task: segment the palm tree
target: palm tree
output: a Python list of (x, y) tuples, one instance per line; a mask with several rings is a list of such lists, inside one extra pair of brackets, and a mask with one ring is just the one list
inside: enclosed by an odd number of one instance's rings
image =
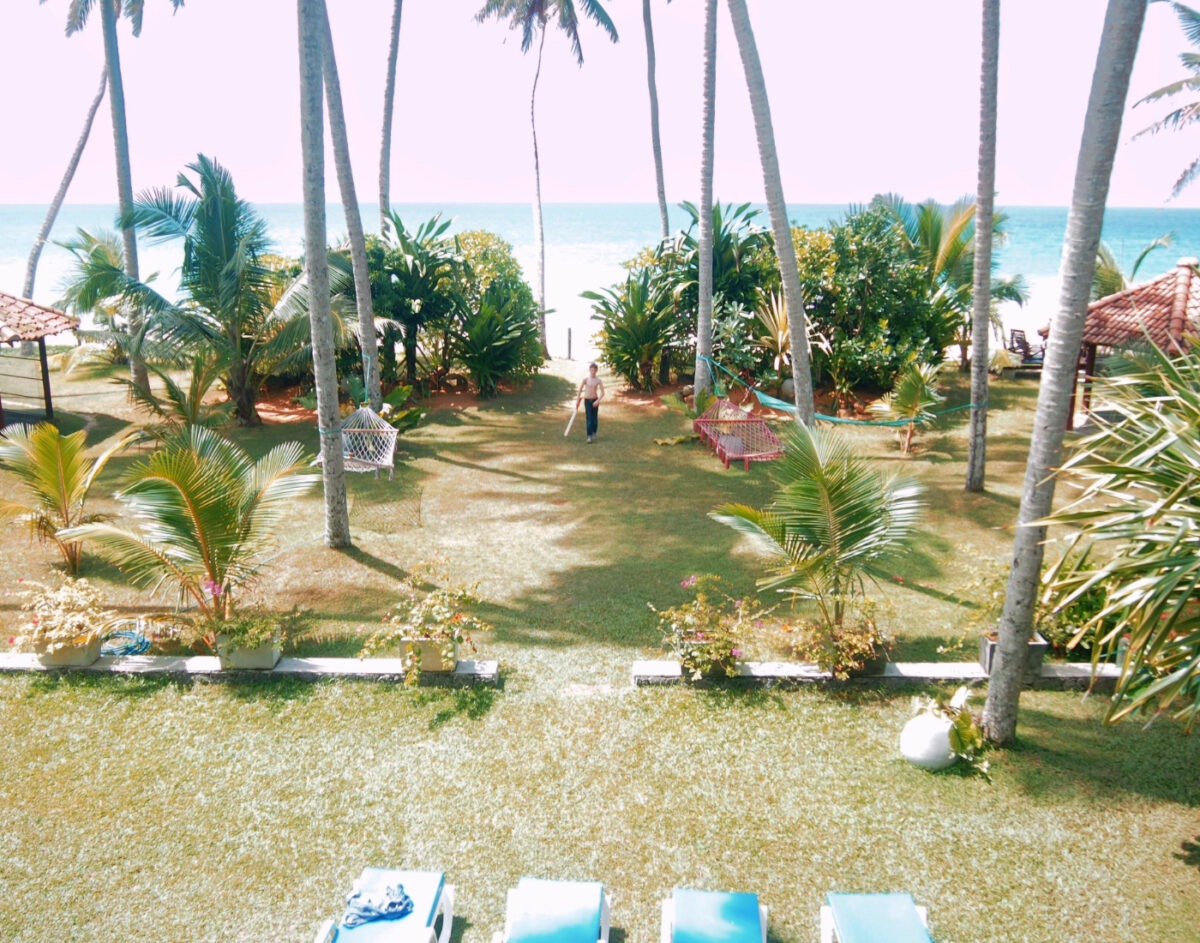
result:
[(1045, 520), (1051, 512), (1055, 486), (1052, 470), (1060, 464), (1065, 427), (1072, 404), (1073, 385), (1114, 157), (1119, 140), (1129, 81), (1146, 11), (1146, 0), (1109, 0), (1085, 119), (1064, 246), (1062, 290), (1045, 357), (1015, 537), (1011, 568), (999, 625), (999, 643), (983, 715), (985, 735), (994, 743), (1007, 744), (1015, 738), (1020, 693), (1044, 556)]
[(705, 0), (704, 51), (703, 60), (702, 128), (700, 203), (697, 213), (699, 234), (698, 239), (698, 289), (696, 343), (696, 359), (694, 373), (694, 396), (701, 397), (712, 391), (713, 381), (709, 363), (712, 353), (713, 327), (713, 170), (715, 123), (717, 14), (717, 0)]
[(324, 73), (326, 97), (336, 170), (343, 203), (352, 263), (359, 328), (358, 336), (363, 366), (363, 381), (371, 407), (378, 412), (382, 405), (381, 381), (378, 363), (378, 348), (363, 226), (353, 178), (343, 105), (330, 25), (326, 11), (323, 27), (325, 44)]
[(390, 170), (394, 104), (398, 55), (398, 46), (400, 34), (403, 0), (394, 0), (390, 32), (389, 46), (385, 84), (379, 174), (379, 203), (381, 232), (386, 228), (388, 215), (390, 208)]
[[(1200, 52), (1185, 52), (1180, 54), (1180, 63), (1192, 74), (1153, 91), (1137, 102), (1134, 107), (1189, 92), (1200, 91)], [(1165, 130), (1181, 130), (1200, 120), (1200, 101), (1191, 101), (1175, 109), (1134, 136), (1135, 138)], [(1194, 9), (1177, 2), (1170, 2), (1188, 41), (1193, 47), (1200, 47), (1200, 13)], [(1177, 197), (1200, 173), (1200, 157), (1187, 166), (1173, 185), (1171, 197)]]
[[(122, 11), (131, 20), (134, 37), (141, 35), (144, 0), (105, 0), (69, 0), (66, 33), (68, 37), (84, 28), (94, 5), (98, 5), (100, 10), (112, 121), (116, 164), (119, 216), (125, 220), (132, 206), (133, 197), (126, 111), (116, 20)], [(149, 390), (148, 374), (139, 350), (142, 330), (141, 313), (131, 309), (128, 316), (130, 334), (133, 339), (130, 350), (131, 379), (143, 390)], [(132, 280), (139, 281), (139, 271), (136, 238), (132, 225), (122, 225), (125, 273)], [(184, 0), (169, 0), (175, 11), (184, 4)]]
[(759, 588), (815, 600), (826, 628), (841, 628), (848, 609), (864, 593), (864, 580), (890, 576), (887, 564), (911, 544), (923, 505), (920, 486), (902, 476), (884, 476), (873, 469), (857, 454), (852, 444), (836, 433), (796, 424), (786, 431), (783, 456), (774, 475), (779, 487), (774, 502), (761, 510), (738, 504), (720, 505), (709, 516), (751, 538), (775, 560), (767, 575), (758, 581)]
[(974, 296), (971, 323), (971, 404), (965, 491), (982, 492), (985, 480), (988, 379), (988, 335), (991, 324), (991, 304), (992, 244), (994, 209), (1000, 20), (1000, 0), (983, 0), (979, 147), (975, 221), (973, 292)]
[(815, 412), (804, 301), (800, 285), (795, 248), (788, 218), (764, 77), (745, 0), (728, 0), (728, 6), (742, 61), (751, 103), (764, 179), (764, 185), (779, 264), (792, 341), (792, 369), (798, 422), (809, 426), (813, 421)]
[(162, 396), (142, 392), (130, 381), (123, 381), (129, 385), (130, 397), (134, 404), (158, 421), (142, 429), (147, 439), (163, 441), (193, 426), (218, 428), (230, 421), (232, 410), (231, 402), (205, 403), (206, 397), (221, 377), (223, 367), (219, 355), (214, 356), (210, 351), (193, 352), (176, 366), (184, 368), (189, 376), (186, 388), (178, 383), (170, 369), (148, 363), (148, 369), (161, 383), (163, 390)]
[(52, 229), (70, 186), (89, 138), (92, 126), (107, 89), (107, 69), (102, 69), (99, 86), (86, 115), (84, 125), (61, 181), (49, 207), (29, 254), (22, 293), (23, 298), (32, 299), (40, 255)]
[(1151, 254), (1158, 249), (1170, 247), (1173, 243), (1173, 237), (1170, 233), (1158, 237), (1145, 246), (1138, 255), (1128, 275), (1122, 270), (1112, 249), (1101, 241), (1098, 251), (1090, 295), (1092, 301), (1123, 291), (1133, 283), (1142, 265)]
[(572, 52), (579, 66), (584, 63), (579, 32), (579, 12), (601, 27), (614, 43), (618, 40), (617, 30), (601, 4), (595, 0), (537, 0), (487, 0), (476, 16), (476, 22), (483, 22), (489, 18), (508, 19), (510, 29), (522, 31), (521, 51), (529, 52), (536, 34), (538, 38), (537, 60), (530, 99), (530, 110), (535, 178), (534, 231), (537, 253), (535, 268), (535, 283), (539, 313), (539, 326), (544, 358), (549, 358), (545, 317), (545, 247), (536, 120), (536, 98), (547, 28), (552, 19), (570, 40)]
[(659, 106), (656, 82), (656, 62), (651, 5), (651, 0), (643, 0), (643, 20), (647, 54), (647, 77), (649, 98), (652, 148), (655, 166), (656, 188), (659, 207), (662, 239), (667, 240), (670, 236), (670, 227), (666, 196), (659, 121)]
[(325, 513), (325, 544), (333, 548), (343, 548), (351, 545), (343, 454), (339, 423), (338, 384), (332, 323), (326, 238), (322, 85), (325, 42), (324, 29), (324, 0), (297, 0), (298, 36), (301, 80), (301, 119), (305, 220), (305, 267), (309, 298), (308, 310), (311, 329), (313, 364), (321, 451)]
[(118, 498), (129, 516), (141, 522), (139, 530), (101, 522), (85, 523), (70, 529), (65, 535), (75, 540), (91, 540), (138, 585), (175, 584), (181, 604), (195, 605), (204, 617), (226, 618), (232, 613), (233, 591), (254, 578), (297, 499), (312, 489), (317, 476), (303, 473), (309, 468), (300, 443), (281, 443), (255, 462), (244, 449), (209, 429), (194, 425), (134, 465)]
[(85, 506), (90, 489), (111, 458), (130, 442), (125, 436), (94, 460), (86, 458), (86, 434), (83, 430), (64, 436), (52, 423), (40, 423), (35, 426), (20, 425), (6, 429), (0, 437), (0, 467), (16, 476), (26, 493), (27, 501), (0, 498), (0, 519), (19, 520), (27, 525), (33, 537), (56, 544), (69, 572), (74, 575), (79, 569), (82, 550), (81, 539), (65, 532), (71, 527), (103, 519), (99, 516), (87, 514)]

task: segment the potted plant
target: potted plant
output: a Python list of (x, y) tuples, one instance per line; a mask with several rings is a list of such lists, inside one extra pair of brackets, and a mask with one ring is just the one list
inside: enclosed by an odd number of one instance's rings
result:
[(32, 650), (41, 664), (52, 667), (83, 667), (94, 663), (100, 656), (104, 625), (115, 615), (112, 611), (103, 608), (100, 594), (84, 579), (66, 578), (58, 588), (52, 588), (36, 583), (25, 584), (33, 587), (32, 598), (21, 608), (30, 613), (28, 621), (17, 628), (14, 638), (15, 647)]
[[(1027, 648), (1025, 671), (1027, 675), (1036, 675), (1040, 672), (1042, 663), (1049, 646), (1048, 640), (1035, 630), (1030, 638)], [(980, 635), (979, 662), (987, 674), (991, 674), (999, 642), (998, 630), (992, 628)]]
[(224, 619), (210, 619), (202, 624), (203, 639), (216, 653), (223, 670), (270, 670), (277, 664), (282, 654), (283, 626), (280, 614), (257, 608), (244, 608)]
[(472, 633), (491, 630), (489, 624), (465, 610), (480, 603), (473, 587), (443, 586), (426, 592), (409, 581), (400, 600), (394, 604), (382, 627), (369, 637), (363, 647), (363, 657), (383, 651), (399, 649), (404, 661), (406, 683), (417, 683), (422, 672), (448, 673), (454, 671), (461, 648), (475, 651)]
[(718, 576), (688, 576), (681, 583), (682, 588), (695, 591), (695, 597), (687, 603), (660, 611), (651, 604), (650, 608), (658, 615), (664, 648), (679, 660), (684, 674), (692, 681), (719, 679), (735, 675), (741, 665), (746, 644), (753, 629), (767, 614), (753, 597), (735, 598), (725, 591), (723, 582)]
[(891, 651), (891, 640), (878, 625), (875, 605), (871, 600), (865, 598), (852, 600), (843, 614), (841, 623), (833, 626), (809, 619), (801, 619), (788, 626), (792, 651), (800, 660), (816, 664), (821, 671), (828, 672), (834, 679), (843, 680), (852, 677), (867, 677), (881, 674)]

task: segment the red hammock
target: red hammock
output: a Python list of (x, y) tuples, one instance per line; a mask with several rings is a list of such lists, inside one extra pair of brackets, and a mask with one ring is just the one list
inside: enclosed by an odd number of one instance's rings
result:
[(699, 436), (701, 441), (712, 447), (727, 469), (731, 460), (742, 460), (747, 471), (751, 461), (768, 461), (782, 457), (782, 446), (776, 434), (764, 420), (754, 417), (747, 411), (726, 399), (717, 399), (693, 424), (693, 429)]

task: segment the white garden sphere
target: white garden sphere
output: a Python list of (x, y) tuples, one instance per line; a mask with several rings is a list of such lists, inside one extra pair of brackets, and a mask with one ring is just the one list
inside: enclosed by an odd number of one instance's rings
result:
[(919, 767), (930, 770), (939, 770), (947, 768), (955, 762), (955, 757), (950, 745), (949, 733), (951, 728), (951, 720), (928, 713), (922, 713), (908, 721), (902, 731), (900, 739), (900, 750), (905, 759)]

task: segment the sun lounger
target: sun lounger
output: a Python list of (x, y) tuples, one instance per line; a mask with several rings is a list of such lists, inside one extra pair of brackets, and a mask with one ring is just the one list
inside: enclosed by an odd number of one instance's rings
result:
[(523, 877), (516, 888), (509, 889), (507, 900), (505, 930), (494, 935), (492, 943), (608, 943), (611, 905), (602, 885), (597, 882), (543, 880)]
[(672, 897), (662, 902), (662, 918), (661, 943), (766, 943), (768, 912), (766, 907), (759, 904), (757, 895), (750, 893), (731, 893), (676, 889)]
[[(367, 893), (382, 893), (385, 888), (400, 884), (413, 903), (412, 911), (400, 919), (375, 920), (352, 927), (330, 920), (326, 921), (318, 931), (313, 943), (449, 943), (453, 921), (455, 886), (445, 884), (443, 872), (411, 871), (365, 868), (355, 885), (355, 889)], [(437, 927), (439, 914), (441, 926)]]
[(927, 929), (927, 909), (916, 905), (911, 895), (905, 893), (867, 894), (829, 893), (827, 897), (827, 905), (821, 908), (821, 943), (878, 943), (884, 939), (892, 943), (933, 943)]

